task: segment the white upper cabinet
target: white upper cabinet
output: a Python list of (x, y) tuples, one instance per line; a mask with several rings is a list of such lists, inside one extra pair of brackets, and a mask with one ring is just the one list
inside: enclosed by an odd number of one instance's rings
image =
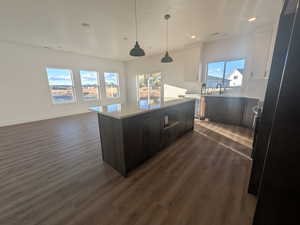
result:
[(260, 79), (266, 78), (268, 74), (268, 65), (270, 54), (270, 50), (272, 46), (271, 44), (272, 42), (272, 33), (270, 32), (260, 32), (262, 33), (257, 33), (253, 36), (253, 40), (252, 45), (253, 43), (252, 50), (252, 69), (251, 74), (253, 78)]
[(201, 58), (202, 44), (198, 44), (197, 46), (190, 47), (185, 49), (184, 52), (184, 81), (199, 81), (200, 77), (201, 65)]

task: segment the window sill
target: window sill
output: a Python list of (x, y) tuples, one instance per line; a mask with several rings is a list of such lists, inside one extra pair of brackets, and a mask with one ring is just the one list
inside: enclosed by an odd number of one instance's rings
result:
[(73, 104), (77, 104), (78, 102), (77, 101), (67, 102), (53, 102), (52, 100), (52, 104), (55, 105), (64, 105)]
[(106, 99), (118, 99), (122, 96), (114, 97), (107, 97), (106, 95)]

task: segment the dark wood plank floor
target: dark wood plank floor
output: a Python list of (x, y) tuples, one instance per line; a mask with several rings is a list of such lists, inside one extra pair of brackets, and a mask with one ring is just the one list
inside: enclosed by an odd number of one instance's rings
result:
[(247, 157), (232, 151), (233, 146), (238, 149), (239, 145), (232, 145), (228, 139), (219, 139), (215, 141), (215, 136), (211, 138), (209, 133), (193, 132), (183, 137), (177, 142), (133, 172), (125, 179), (104, 163), (98, 160), (99, 138), (96, 117), (93, 113), (80, 115), (14, 126), (0, 128), (0, 224), (9, 225), (149, 225), (250, 225), (254, 213), (255, 199), (247, 193), (247, 185), (249, 177), (251, 162)]

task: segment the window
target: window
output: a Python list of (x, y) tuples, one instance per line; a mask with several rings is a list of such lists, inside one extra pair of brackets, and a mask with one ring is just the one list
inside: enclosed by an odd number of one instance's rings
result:
[(75, 102), (74, 87), (72, 72), (71, 70), (63, 69), (47, 68), (46, 71), (47, 71), (49, 87), (50, 87), (52, 98), (53, 103), (68, 103)]
[(161, 86), (162, 88), (161, 79), (161, 73), (154, 73), (150, 74), (145, 74), (139, 75), (137, 76), (138, 90), (138, 100), (141, 107), (145, 106), (146, 107), (150, 106), (148, 105), (153, 105), (160, 104), (161, 100)]
[(207, 79), (206, 84), (207, 88), (216, 88), (218, 84), (220, 84), (224, 87), (238, 87), (242, 86), (243, 78), (245, 67), (245, 59), (240, 59), (242, 60), (238, 60), (224, 61), (208, 63), (207, 68)]
[(104, 73), (105, 85), (105, 87), (106, 97), (111, 98), (118, 98), (120, 96), (119, 85), (119, 75), (116, 73)]
[(121, 104), (113, 104), (105, 106), (107, 107), (107, 112), (114, 112), (121, 111)]
[(98, 73), (94, 71), (80, 71), (81, 86), (82, 88), (83, 99), (86, 101), (98, 100), (99, 98), (99, 88)]
[(206, 84), (208, 88), (215, 88), (219, 83), (223, 84), (223, 78), (224, 74), (225, 62), (215, 62), (213, 63), (209, 63), (207, 69), (207, 82)]

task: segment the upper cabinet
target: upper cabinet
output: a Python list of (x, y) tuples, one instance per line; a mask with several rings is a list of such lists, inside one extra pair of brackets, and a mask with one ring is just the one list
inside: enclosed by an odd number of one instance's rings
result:
[(196, 45), (190, 46), (185, 49), (184, 52), (184, 81), (199, 81), (200, 77), (201, 67), (201, 57), (202, 45), (203, 44), (199, 43)]
[(266, 78), (268, 75), (268, 63), (269, 61), (272, 44), (272, 32), (268, 31), (264, 32), (262, 32), (256, 33), (253, 37), (252, 46), (251, 51), (252, 49), (252, 66), (251, 75), (253, 78), (260, 79)]

